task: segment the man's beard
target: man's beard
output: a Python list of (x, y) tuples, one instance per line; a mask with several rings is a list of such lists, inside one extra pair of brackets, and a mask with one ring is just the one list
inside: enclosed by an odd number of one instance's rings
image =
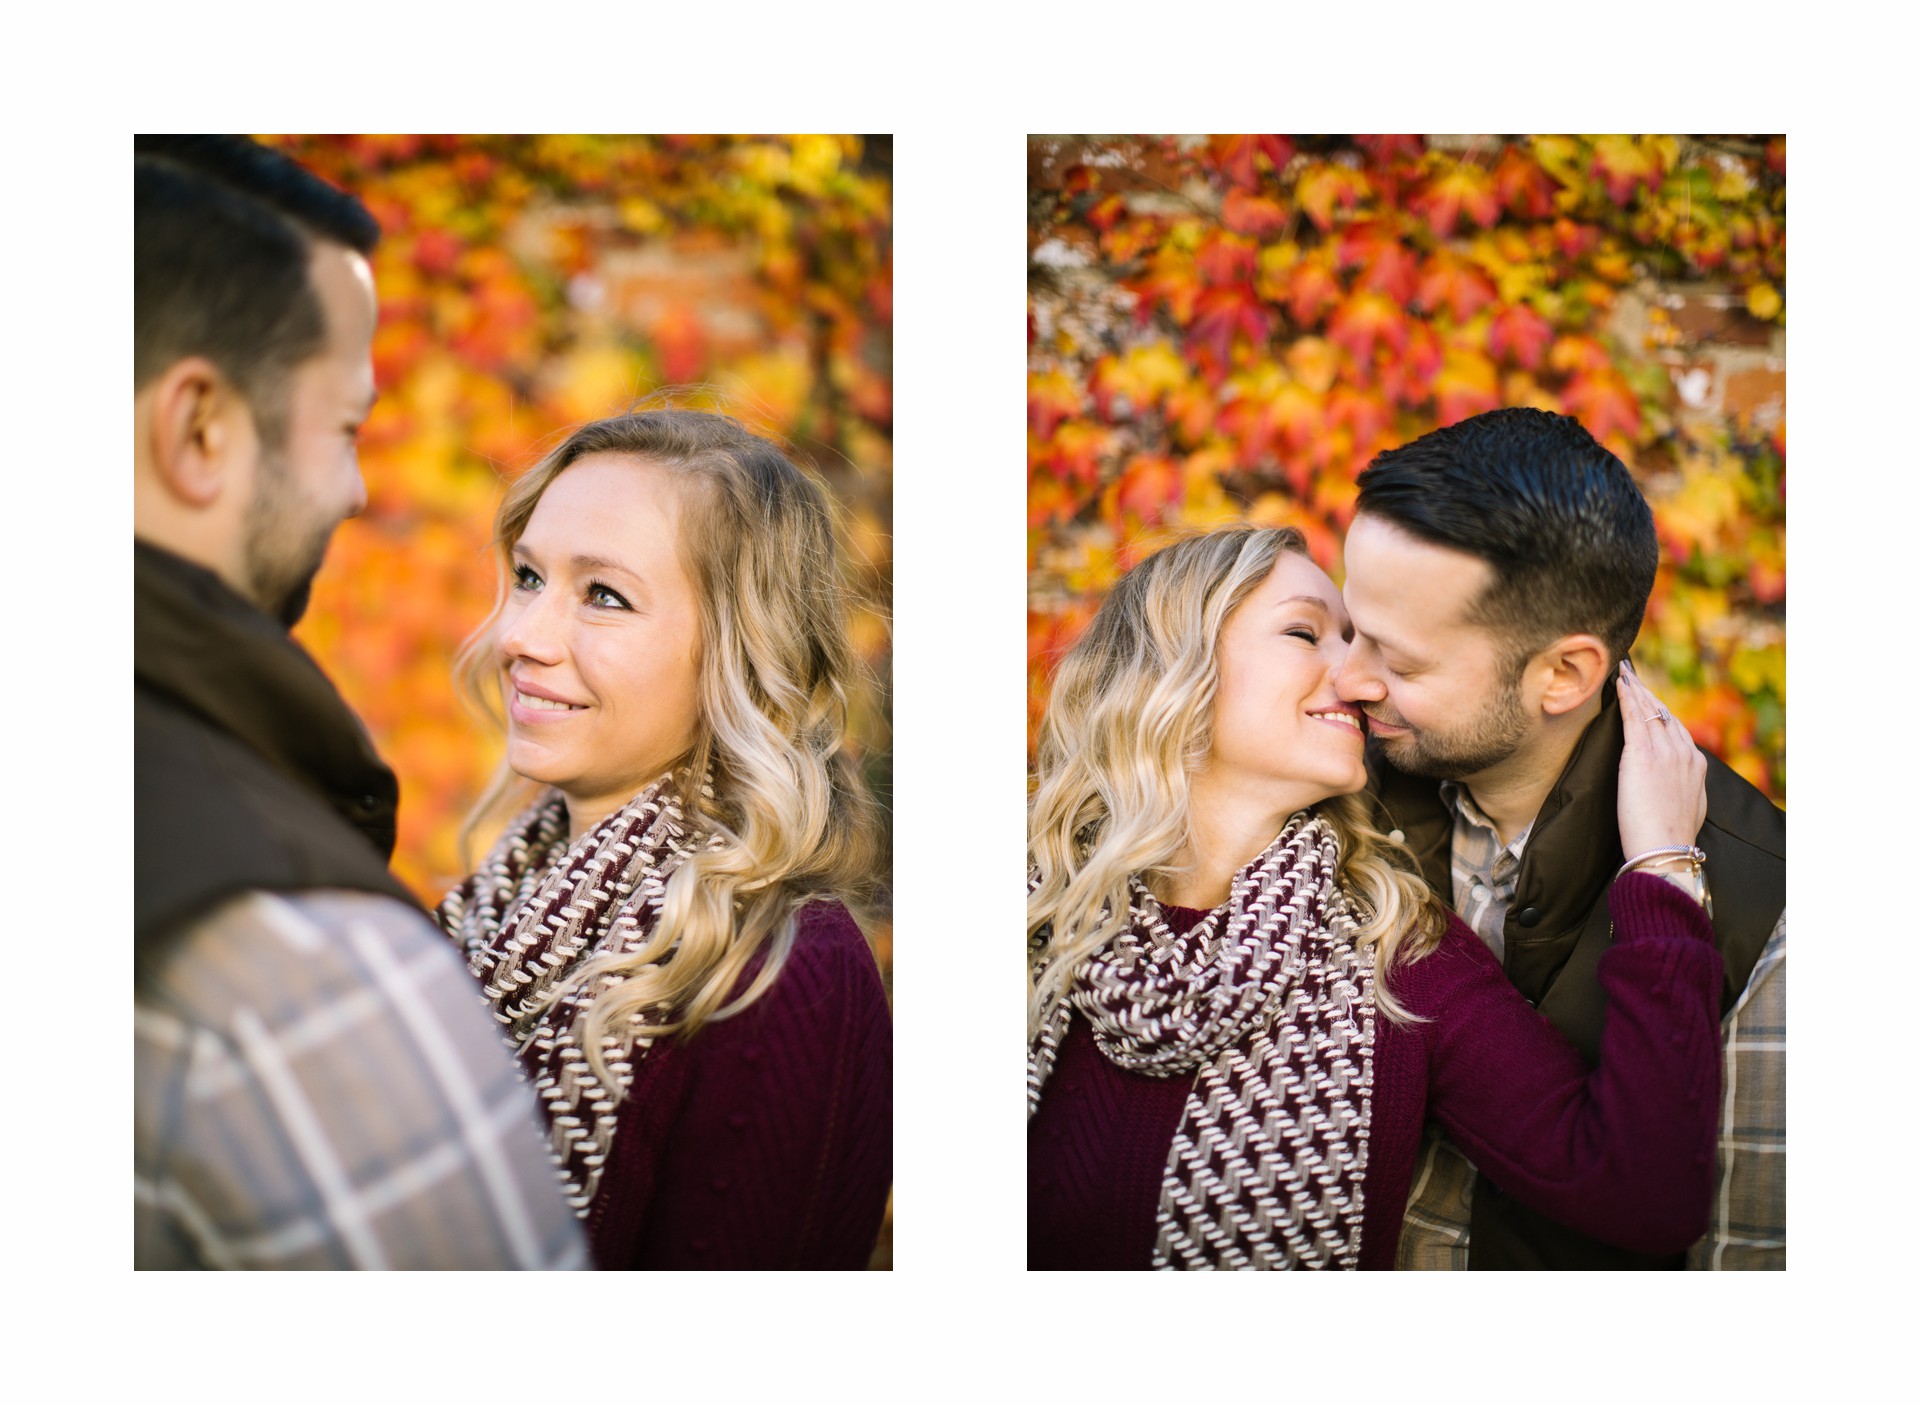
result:
[(254, 602), (290, 630), (304, 614), (311, 597), (312, 584), (338, 521), (317, 517), (310, 503), (301, 496), (282, 452), (263, 448), (254, 497), (249, 506), (245, 526), (245, 562)]
[[(1510, 673), (1503, 679), (1498, 692), (1479, 714), (1460, 726), (1447, 729), (1421, 728), (1395, 738), (1378, 737), (1373, 740), (1387, 760), (1401, 772), (1433, 779), (1461, 779), (1479, 774), (1511, 757), (1527, 737), (1529, 720), (1520, 700), (1519, 677)], [(1407, 725), (1397, 716), (1380, 719), (1394, 725)], [(1360, 705), (1371, 714), (1377, 705)]]

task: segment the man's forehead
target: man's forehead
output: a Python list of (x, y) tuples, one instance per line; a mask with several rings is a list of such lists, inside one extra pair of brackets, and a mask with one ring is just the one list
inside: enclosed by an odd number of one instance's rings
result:
[(1347, 540), (1345, 600), (1359, 630), (1388, 636), (1396, 631), (1415, 631), (1424, 634), (1465, 625), (1472, 606), (1492, 577), (1491, 567), (1470, 553), (1424, 541), (1391, 522), (1362, 514), (1355, 519)]

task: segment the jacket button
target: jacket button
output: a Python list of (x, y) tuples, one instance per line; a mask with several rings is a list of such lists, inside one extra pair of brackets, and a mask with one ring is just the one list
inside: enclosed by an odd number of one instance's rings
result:
[(748, 1125), (749, 1119), (748, 1114), (741, 1112), (735, 1112), (728, 1115), (728, 1125), (736, 1130), (744, 1129)]
[(1534, 906), (1529, 906), (1522, 909), (1514, 915), (1514, 921), (1521, 927), (1530, 929), (1534, 927), (1540, 922), (1542, 915), (1539, 909)]

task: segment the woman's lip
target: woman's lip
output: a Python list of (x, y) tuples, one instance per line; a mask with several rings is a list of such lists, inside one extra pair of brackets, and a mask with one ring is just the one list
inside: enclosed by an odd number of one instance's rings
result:
[[(521, 691), (516, 688), (509, 699), (508, 714), (515, 723), (536, 725), (568, 718), (586, 709), (582, 706), (570, 705), (565, 710), (527, 707), (521, 700)], [(562, 701), (556, 698), (549, 701)], [(545, 696), (538, 694), (530, 694), (534, 696)]]
[(510, 690), (550, 701), (575, 705), (572, 700), (534, 683), (509, 676), (507, 682)]
[[(1363, 740), (1367, 733), (1367, 722), (1364, 714), (1346, 712), (1342, 709), (1319, 709), (1309, 714), (1313, 719), (1327, 725), (1339, 728)], [(1336, 721), (1327, 714), (1336, 712), (1352, 718), (1354, 725)]]

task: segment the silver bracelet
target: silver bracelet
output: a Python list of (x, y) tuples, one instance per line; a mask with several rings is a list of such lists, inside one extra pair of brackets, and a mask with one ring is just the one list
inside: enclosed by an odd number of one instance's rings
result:
[(1692, 845), (1662, 847), (1647, 851), (1627, 860), (1614, 876), (1616, 880), (1628, 872), (1641, 867), (1651, 860), (1674, 859), (1685, 859), (1694, 867), (1704, 864), (1706, 857), (1704, 851)]

